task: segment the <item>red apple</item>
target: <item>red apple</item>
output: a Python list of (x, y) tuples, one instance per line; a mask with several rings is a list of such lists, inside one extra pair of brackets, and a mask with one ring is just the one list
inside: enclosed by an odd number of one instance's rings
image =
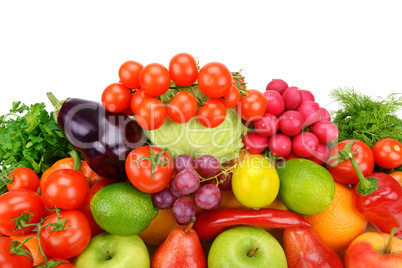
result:
[(346, 250), (344, 258), (345, 267), (348, 268), (368, 267), (372, 268), (377, 267), (390, 267), (395, 268), (402, 267), (402, 240), (393, 236), (394, 230), (389, 234), (377, 231), (363, 233), (353, 240)]

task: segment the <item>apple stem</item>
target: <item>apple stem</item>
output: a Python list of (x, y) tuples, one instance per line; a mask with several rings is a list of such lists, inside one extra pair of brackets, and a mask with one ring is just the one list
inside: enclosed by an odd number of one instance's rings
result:
[(391, 245), (393, 238), (395, 234), (396, 228), (394, 228), (396, 227), (392, 228), (389, 238), (385, 252), (385, 254), (389, 254), (391, 250)]
[(106, 252), (107, 256), (107, 259), (105, 260), (109, 260), (113, 258), (112, 257), (109, 251)]
[(194, 215), (191, 219), (191, 220), (187, 226), (184, 232), (186, 234), (191, 230), (195, 222), (196, 218)]
[(247, 254), (247, 257), (252, 257), (256, 255), (256, 253), (261, 249), (258, 247), (256, 248), (255, 248), (250, 252)]

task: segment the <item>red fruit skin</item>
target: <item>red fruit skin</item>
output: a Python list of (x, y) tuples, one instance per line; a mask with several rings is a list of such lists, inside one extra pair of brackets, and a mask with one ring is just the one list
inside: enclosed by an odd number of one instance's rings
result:
[(284, 80), (280, 79), (273, 79), (267, 84), (266, 89), (266, 91), (270, 90), (274, 90), (281, 94), (282, 95), (284, 91), (288, 88), (288, 85)]
[(311, 228), (289, 228), (284, 230), (283, 237), (283, 245), (289, 268), (340, 268), (344, 267), (340, 258), (334, 250), (325, 244), (315, 231)]
[(285, 105), (285, 111), (294, 110), (302, 103), (302, 93), (301, 93), (299, 88), (297, 87), (290, 87), (284, 91), (282, 95)]
[(278, 116), (282, 115), (285, 109), (285, 105), (283, 99), (281, 95), (278, 91), (272, 90), (266, 90), (268, 91), (262, 93), (267, 101), (267, 106), (266, 113), (269, 113)]
[(313, 152), (313, 154), (309, 159), (315, 162), (320, 165), (327, 163), (327, 161), (330, 155), (330, 150), (328, 146), (326, 144), (320, 143), (316, 152)]
[(302, 95), (302, 102), (307, 101), (315, 101), (315, 98), (312, 92), (307, 90), (300, 90), (300, 91)]
[(303, 126), (308, 126), (312, 125), (320, 120), (321, 115), (318, 103), (313, 101), (305, 101), (300, 104), (296, 110), (297, 111), (302, 114), (303, 118), (304, 118), (304, 122)]
[(151, 268), (185, 267), (200, 268), (206, 267), (206, 256), (196, 232), (192, 228), (186, 233), (185, 231), (188, 226), (181, 225), (172, 230), (161, 246), (157, 249), (152, 258)]

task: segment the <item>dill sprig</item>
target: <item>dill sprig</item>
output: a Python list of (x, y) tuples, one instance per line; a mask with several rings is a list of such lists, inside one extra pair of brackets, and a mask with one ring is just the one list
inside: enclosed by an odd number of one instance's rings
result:
[(339, 105), (339, 109), (332, 112), (333, 122), (338, 126), (339, 132), (339, 141), (350, 139), (355, 139), (363, 141), (372, 148), (377, 141), (383, 138), (392, 138), (402, 142), (402, 120), (396, 114), (402, 107), (402, 94), (393, 93), (386, 98), (376, 97), (374, 98), (357, 92), (352, 88), (339, 88), (331, 91), (330, 95)]

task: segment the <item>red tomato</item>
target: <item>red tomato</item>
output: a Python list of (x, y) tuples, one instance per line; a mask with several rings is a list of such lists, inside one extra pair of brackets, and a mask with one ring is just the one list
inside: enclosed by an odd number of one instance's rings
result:
[(16, 190), (26, 189), (28, 190), (35, 191), (38, 189), (39, 185), (39, 178), (37, 174), (31, 169), (24, 167), (20, 167), (15, 169), (9, 174), (9, 178), (11, 178), (11, 183), (6, 185), (9, 191)]
[(167, 113), (165, 105), (160, 101), (153, 98), (149, 98), (142, 101), (138, 106), (136, 110), (135, 117), (138, 124), (144, 129), (148, 130), (152, 130), (157, 129), (163, 125), (167, 117)]
[(241, 95), (239, 90), (236, 85), (232, 85), (232, 86), (228, 93), (227, 93), (220, 99), (219, 100), (224, 104), (226, 109), (231, 109), (237, 106), (241, 98)]
[(87, 198), (89, 194), (89, 183), (86, 177), (79, 172), (75, 170), (69, 169), (62, 169), (54, 172), (48, 176), (46, 180), (45, 180), (41, 189), (41, 195), (44, 203), (46, 207), (51, 208), (57, 207), (63, 209), (75, 209), (83, 205)]
[[(125, 168), (128, 177), (131, 183), (139, 190), (148, 193), (155, 193), (161, 191), (169, 185), (173, 174), (173, 161), (170, 155), (165, 151), (161, 156), (162, 148), (155, 146), (142, 146), (131, 151), (126, 159)], [(154, 167), (154, 174), (152, 174), (152, 170)], [(140, 158), (146, 158), (143, 159), (139, 161)], [(152, 154), (150, 153), (152, 148)]]
[(145, 66), (140, 73), (139, 77), (140, 87), (148, 94), (152, 96), (159, 96), (165, 93), (169, 89), (171, 81), (170, 75), (168, 70), (162, 65), (158, 63), (152, 63)]
[[(26, 256), (10, 253), (12, 239), (8, 237), (0, 237), (0, 267), (15, 268), (32, 268), (33, 266), (33, 260)], [(24, 251), (29, 252), (29, 250), (24, 244), (21, 248), (21, 250), (26, 250)], [(17, 245), (21, 244), (19, 241)]]
[(180, 86), (189, 86), (193, 84), (197, 80), (198, 74), (198, 68), (197, 63), (194, 57), (187, 53), (179, 53), (172, 57), (169, 63), (169, 71), (171, 78), (173, 82)]
[(228, 68), (224, 64), (217, 62), (211, 62), (204, 65), (200, 70), (198, 76), (198, 81), (199, 89), (206, 95), (211, 98), (219, 98), (226, 94), (231, 89), (232, 83), (232, 75)]
[[(84, 204), (80, 207), (77, 209), (80, 211), (85, 215), (90, 225), (91, 233), (91, 237), (93, 237), (101, 233), (105, 232), (96, 222), (93, 217), (92, 211), (91, 211), (90, 207), (90, 203), (93, 197), (93, 195), (89, 195), (86, 200)], [(101, 182), (100, 182), (98, 183), (103, 183)]]
[(201, 125), (208, 128), (214, 128), (218, 126), (225, 120), (226, 114), (226, 109), (223, 103), (218, 99), (208, 99), (204, 104), (198, 111), (197, 114), (197, 118)]
[[(373, 173), (374, 168), (375, 164), (374, 159), (374, 155), (370, 147), (362, 141), (356, 140), (353, 145), (351, 152), (352, 154), (357, 153), (354, 157), (360, 169), (365, 177)], [(345, 184), (355, 184), (359, 182), (359, 180), (351, 164), (350, 160), (344, 161), (336, 165), (332, 168), (330, 168), (331, 164), (337, 161), (334, 159), (328, 162), (327, 167), (333, 178), (338, 182)], [(331, 149), (330, 158), (334, 155), (338, 154), (338, 150), (342, 150), (345, 146), (350, 140), (346, 140), (339, 143)]]
[(196, 99), (190, 92), (182, 91), (177, 93), (167, 107), (167, 114), (172, 121), (179, 123), (186, 123), (197, 114), (198, 104)]
[[(85, 215), (81, 211), (75, 210), (64, 210), (59, 212), (61, 219), (59, 221), (57, 213), (51, 214), (43, 223), (44, 227), (41, 229), (39, 237), (45, 254), (53, 258), (66, 258), (66, 259), (74, 257), (80, 254), (87, 246), (91, 238), (91, 231), (89, 223)], [(45, 226), (50, 223), (60, 223), (65, 219), (64, 228), (62, 226), (59, 228), (52, 225)]]
[[(17, 223), (12, 221), (14, 219), (21, 216), (24, 213), (26, 220), (27, 224), (33, 223), (31, 224), (39, 223), (41, 219), (42, 214), (45, 210), (45, 207), (40, 196), (36, 192), (29, 190), (14, 190), (0, 195), (0, 233), (9, 236), (18, 236), (30, 233), (36, 226), (28, 226), (23, 230), (17, 229), (19, 230), (13, 231)], [(29, 217), (28, 214), (33, 214)]]
[(124, 111), (129, 107), (131, 98), (131, 94), (129, 89), (125, 86), (121, 84), (117, 83), (113, 83), (105, 88), (102, 94), (101, 99), (102, 103), (106, 110), (107, 110), (113, 113), (119, 113)]
[(387, 169), (391, 169), (396, 168), (402, 165), (402, 144), (398, 141), (394, 139), (389, 138), (385, 138), (376, 142), (373, 147), (373, 151), (375, 159), (376, 164), (381, 167)]
[(139, 80), (139, 75), (142, 69), (143, 69), (143, 65), (141, 63), (134, 61), (126, 61), (120, 66), (118, 74), (121, 82), (123, 85), (130, 89), (137, 89), (140, 87)]
[(152, 98), (154, 97), (146, 93), (145, 92), (143, 89), (138, 89), (132, 96), (130, 103), (130, 107), (133, 113), (135, 114), (138, 106), (142, 101), (148, 98)]
[(236, 106), (236, 110), (240, 117), (245, 120), (250, 121), (255, 121), (262, 117), (262, 116), (265, 112), (267, 107), (267, 102), (264, 96), (260, 91), (253, 89), (247, 91), (247, 95), (241, 98), (240, 103)]

